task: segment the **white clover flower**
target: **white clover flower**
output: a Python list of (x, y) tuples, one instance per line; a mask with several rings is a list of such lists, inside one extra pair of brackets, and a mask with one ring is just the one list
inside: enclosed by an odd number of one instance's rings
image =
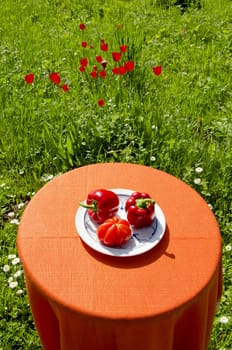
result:
[(20, 209), (24, 207), (25, 205), (25, 203), (21, 202), (23, 203), (19, 203), (17, 206), (18, 209)]
[(7, 214), (7, 215), (9, 218), (13, 218), (15, 215), (16, 214), (12, 211)]
[(155, 156), (151, 156), (150, 159), (151, 161), (155, 161), (156, 159), (156, 157)]
[(212, 211), (213, 207), (211, 204), (208, 204), (208, 206)]
[(11, 220), (10, 221), (11, 224), (19, 225), (19, 220), (17, 219), (13, 219)]
[(40, 179), (41, 181), (46, 182), (52, 179), (53, 179), (54, 176), (51, 174), (44, 174)]
[(229, 252), (230, 251), (232, 250), (232, 247), (229, 243), (227, 246), (226, 244), (225, 250)]
[(16, 278), (20, 277), (23, 272), (22, 270), (18, 270), (13, 276), (15, 278)]
[(11, 284), (9, 283), (13, 282), (13, 277), (12, 276), (8, 278), (8, 283)]
[(201, 167), (196, 167), (195, 169), (196, 173), (201, 173), (203, 170), (203, 168)]
[(226, 316), (222, 316), (219, 318), (219, 322), (223, 324), (227, 324), (229, 322), (229, 318)]
[(23, 290), (21, 289), (20, 289), (16, 291), (16, 294), (19, 295), (23, 294)]
[(15, 265), (19, 263), (20, 263), (20, 258), (17, 257), (13, 259), (11, 263), (13, 264), (11, 265)]
[(195, 178), (194, 181), (195, 184), (199, 185), (201, 183), (201, 179), (199, 178)]
[(17, 281), (13, 281), (9, 283), (9, 287), (12, 289), (16, 288), (18, 286), (18, 282)]
[(16, 254), (9, 254), (8, 257), (9, 260), (11, 260), (15, 258), (16, 258)]
[(10, 270), (10, 266), (8, 265), (4, 265), (3, 267), (3, 271), (6, 272), (8, 272)]

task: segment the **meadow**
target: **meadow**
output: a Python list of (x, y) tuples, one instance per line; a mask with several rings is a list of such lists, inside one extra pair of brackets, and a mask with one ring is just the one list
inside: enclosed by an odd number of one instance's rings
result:
[(186, 182), (203, 196), (217, 218), (223, 239), (223, 257), (224, 291), (215, 319), (209, 350), (232, 350), (232, 267), (231, 263), (232, 249), (232, 121), (232, 0), (201, 0), (201, 9), (191, 6), (184, 12), (170, 1), (152, 0), (77, 1), (69, 0), (1, 0), (0, 5), (0, 174), (0, 274), (1, 287), (0, 296), (0, 350), (36, 350), (41, 348), (31, 315), (25, 288), (24, 275), (15, 244), (18, 226), (23, 211), (33, 195), (48, 181), (62, 173), (83, 165), (100, 162), (127, 162), (147, 165), (170, 173)]

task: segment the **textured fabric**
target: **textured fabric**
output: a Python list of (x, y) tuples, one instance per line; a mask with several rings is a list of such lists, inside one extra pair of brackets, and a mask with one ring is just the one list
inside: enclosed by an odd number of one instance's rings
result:
[[(18, 231), (17, 244), (20, 257), (24, 267), (32, 312), (44, 350), (135, 350), (143, 348), (147, 350), (207, 350), (217, 301), (220, 297), (222, 288), (221, 265), (221, 237), (215, 217), (202, 197), (183, 182), (172, 176), (161, 171), (140, 165), (117, 163), (107, 163), (81, 167), (57, 177), (42, 188), (33, 198), (25, 210)], [(84, 200), (89, 192), (98, 188), (125, 188), (149, 193), (157, 202), (165, 214), (167, 225), (165, 235), (159, 244), (148, 252), (139, 256), (118, 258), (104, 255), (89, 248), (80, 238), (75, 227), (75, 216), (80, 201)]]

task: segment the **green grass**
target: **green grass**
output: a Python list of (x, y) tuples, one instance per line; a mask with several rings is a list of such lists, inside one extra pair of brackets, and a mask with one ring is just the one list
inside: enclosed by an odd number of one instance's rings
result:
[[(122, 1), (93, 1), (76, 2), (69, 0), (33, 0), (2, 0), (0, 4), (1, 21), (0, 26), (0, 170), (0, 272), (1, 276), (0, 313), (0, 350), (40, 349), (38, 337), (34, 327), (25, 290), (24, 280), (20, 263), (13, 264), (12, 254), (16, 254), (15, 244), (17, 225), (25, 206), (33, 194), (45, 183), (46, 174), (55, 175), (86, 164), (115, 161), (145, 164), (168, 172), (183, 180), (196, 189), (212, 207), (220, 226), (223, 239), (224, 292), (220, 308), (217, 313), (211, 339), (210, 350), (232, 349), (231, 325), (232, 297), (231, 237), (232, 161), (232, 104), (231, 81), (232, 2), (228, 0), (202, 0), (202, 10), (191, 7), (182, 15), (180, 9), (174, 6), (161, 6), (165, 1), (140, 0)], [(113, 63), (110, 51), (117, 51), (121, 44), (129, 46), (124, 58), (135, 62), (135, 70), (121, 77), (110, 74)], [(96, 64), (95, 57), (101, 53), (108, 62), (106, 79), (91, 79), (89, 65), (87, 73), (81, 73), (79, 69), (81, 57), (88, 57), (91, 67)], [(48, 75), (54, 71), (59, 72), (63, 84), (68, 81), (70, 90), (66, 93), (50, 81)], [(104, 54), (98, 49), (101, 37), (109, 44), (109, 51)], [(35, 74), (34, 85), (25, 83), (24, 76), (31, 71)], [(154, 76), (152, 67), (162, 65), (163, 70), (161, 76)], [(83, 49), (81, 43), (85, 40), (94, 47)], [(101, 109), (96, 102), (102, 97), (106, 104)], [(85, 31), (80, 31), (79, 26), (83, 21), (86, 25)], [(195, 170), (200, 167), (201, 173)]]

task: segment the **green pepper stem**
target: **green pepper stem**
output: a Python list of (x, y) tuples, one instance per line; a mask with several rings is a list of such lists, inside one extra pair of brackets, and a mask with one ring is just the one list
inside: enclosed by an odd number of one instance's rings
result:
[(153, 199), (149, 198), (138, 198), (140, 199), (136, 199), (135, 206), (136, 204), (136, 207), (143, 209), (144, 209), (148, 208), (148, 204), (150, 203), (155, 204), (155, 201)]
[(92, 204), (86, 204), (85, 202), (81, 202), (79, 203), (81, 207), (92, 210), (95, 214), (97, 211), (97, 203), (93, 201)]

